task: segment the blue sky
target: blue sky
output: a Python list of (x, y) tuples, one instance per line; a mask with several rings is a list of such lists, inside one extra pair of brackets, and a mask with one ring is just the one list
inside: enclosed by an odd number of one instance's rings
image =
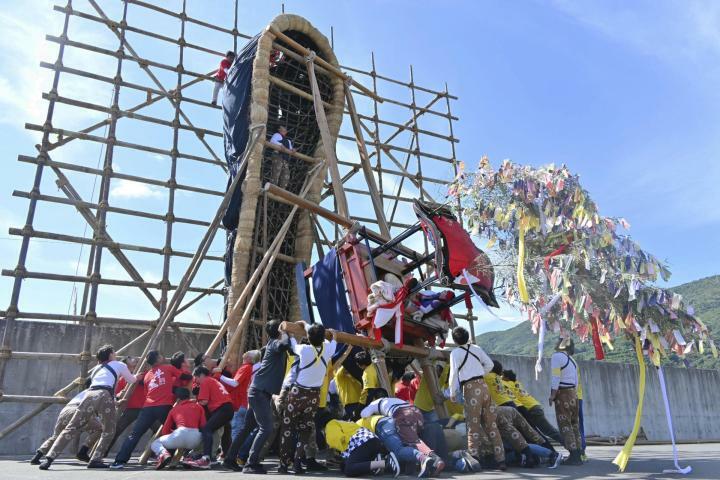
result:
[[(412, 63), (417, 83), (442, 90), (445, 81), (460, 99), (452, 105), (460, 120), (454, 128), (459, 139), (458, 156), (472, 168), (484, 153), (496, 164), (506, 158), (527, 164), (565, 163), (579, 175), (606, 215), (625, 216), (632, 225), (631, 234), (643, 247), (669, 262), (673, 275), (670, 285), (720, 273), (720, 189), (719, 134), (720, 90), (720, 6), (715, 2), (683, 1), (514, 1), (361, 1), (287, 1), (286, 11), (305, 16), (327, 35), (333, 25), (336, 51), (342, 64), (369, 69), (371, 51), (375, 51), (379, 71), (388, 76), (406, 79)], [(7, 234), (8, 226), (22, 227), (27, 201), (11, 197), (12, 190), (30, 190), (33, 167), (15, 161), (18, 154), (32, 155), (38, 136), (23, 129), (24, 121), (43, 122), (46, 106), (40, 95), (50, 87), (49, 71), (38, 67), (39, 61), (55, 61), (56, 45), (44, 41), (44, 33), (60, 34), (62, 15), (52, 12), (53, 1), (4, 0), (0, 20), (0, 142), (4, 161), (0, 183), (0, 263), (4, 269), (15, 267), (20, 240)], [(164, 213), (167, 201), (164, 192), (144, 185), (118, 182), (110, 196), (115, 204)], [(79, 247), (32, 242), (32, 263), (59, 272), (73, 274), (78, 264)], [(72, 285), (51, 288), (39, 282), (26, 282), (30, 300), (20, 306), (37, 312), (40, 298), (48, 311), (68, 309)], [(117, 240), (161, 246), (165, 226), (160, 222), (152, 227), (118, 218), (112, 225)], [(167, 163), (151, 154), (118, 153), (117, 166), (124, 172), (167, 179)], [(247, 33), (259, 32), (280, 9), (280, 1), (241, 2), (240, 30)], [(41, 205), (37, 225), (68, 228), (76, 235), (88, 235), (74, 210)], [(231, 0), (188, 0), (190, 12), (229, 27), (232, 23)], [(67, 81), (60, 86), (65, 95), (107, 105), (111, 96), (107, 86)], [(124, 310), (150, 319), (152, 314), (143, 298), (129, 292), (105, 297), (104, 311)], [(179, 181), (219, 189), (224, 188), (224, 179), (215, 168), (189, 167), (179, 172)], [(102, 153), (99, 144), (77, 144), (53, 158), (94, 166)], [(74, 51), (67, 61), (112, 77), (114, 62)], [(56, 125), (79, 129), (103, 117), (65, 108), (57, 115)], [(142, 139), (167, 149), (169, 135), (159, 127), (125, 129), (126, 138)], [(194, 197), (179, 195), (178, 205), (190, 216), (210, 219), (216, 199), (197, 203)], [(116, 40), (99, 27), (77, 30), (74, 38), (115, 49)], [(175, 33), (179, 24), (133, 11), (129, 23)], [(159, 281), (162, 258), (132, 255), (146, 280)], [(138, 38), (133, 44), (143, 54), (173, 65), (177, 62), (175, 49), (154, 49)], [(198, 229), (179, 225), (174, 248), (192, 250), (203, 233)], [(207, 300), (191, 311), (195, 321), (221, 318), (217, 300)], [(218, 129), (219, 117), (193, 110), (192, 118), (197, 124)], [(187, 56), (194, 71), (207, 71), (215, 66), (206, 56)], [(229, 47), (222, 37), (206, 34), (196, 40), (222, 51)], [(87, 199), (93, 190), (92, 177), (76, 175), (78, 188)], [(202, 272), (200, 282), (208, 285), (221, 277), (216, 263)], [(109, 278), (124, 278), (122, 270), (109, 258), (103, 273)], [(0, 279), (1, 302), (8, 302), (12, 282), (6, 276)], [(49, 171), (43, 183), (43, 193), (58, 195)], [(100, 1), (110, 15), (118, 15), (118, 1)], [(191, 93), (198, 97), (209, 96), (210, 85), (198, 85)], [(484, 318), (478, 330), (507, 327)], [(170, 118), (167, 107), (159, 105), (147, 113)], [(189, 153), (207, 153), (191, 139), (187, 139)], [(128, 78), (149, 84), (141, 72), (126, 71)], [(130, 92), (120, 98), (129, 105), (142, 97)], [(171, 268), (172, 277), (182, 274), (182, 260)], [(180, 1), (156, 2), (178, 11)], [(441, 128), (435, 119), (423, 119), (427, 128)], [(353, 156), (352, 148), (338, 147), (340, 156)], [(159, 75), (165, 84), (173, 84), (173, 75)], [(212, 250), (219, 256), (223, 245), (219, 238)], [(91, 12), (85, 1), (76, 1), (76, 7)], [(426, 149), (447, 149), (447, 145), (426, 144)], [(438, 169), (432, 173), (449, 177), (450, 171)], [(406, 211), (400, 220), (412, 223)]]

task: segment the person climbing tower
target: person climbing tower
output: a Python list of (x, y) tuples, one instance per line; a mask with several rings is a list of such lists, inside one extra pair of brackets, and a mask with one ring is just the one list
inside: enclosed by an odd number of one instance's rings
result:
[(212, 105), (217, 105), (218, 96), (221, 89), (224, 85), (227, 75), (229, 69), (232, 65), (233, 61), (235, 58), (235, 53), (232, 51), (228, 51), (225, 56), (221, 61), (218, 69), (214, 76), (215, 83), (213, 88), (212, 101), (211, 100)]

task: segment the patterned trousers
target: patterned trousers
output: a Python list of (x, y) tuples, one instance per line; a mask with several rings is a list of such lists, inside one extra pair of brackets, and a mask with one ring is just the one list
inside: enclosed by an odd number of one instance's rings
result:
[(486, 456), (493, 455), (496, 462), (503, 462), (505, 458), (503, 445), (496, 418), (496, 407), (490, 397), (487, 385), (482, 378), (464, 383), (463, 388), (464, 406), (468, 439), (468, 450), (470, 454), (476, 457), (480, 455)]
[(96, 416), (100, 424), (101, 435), (98, 443), (93, 451), (91, 461), (102, 460), (105, 452), (115, 433), (116, 415), (116, 408), (113, 396), (108, 390), (90, 390), (78, 406), (71, 419), (62, 431), (58, 435), (46, 457), (54, 459), (61, 454), (69, 442), (77, 435), (81, 433), (83, 428), (88, 425)]
[(527, 448), (529, 443), (543, 445), (546, 441), (525, 419), (514, 407), (505, 406), (497, 407), (497, 422), (502, 440), (509, 443), (516, 452), (520, 452)]
[[(60, 434), (69, 423), (77, 410), (77, 405), (64, 407), (60, 412), (55, 424), (53, 434), (39, 447), (37, 451), (46, 455)], [(96, 443), (100, 436), (102, 430), (102, 426), (96, 416), (94, 416), (83, 426), (87, 437), (83, 444), (91, 448)]]
[[(280, 436), (279, 455), (281, 464), (290, 465), (293, 459), (302, 459), (304, 451), (303, 446), (308, 444), (314, 434), (314, 418), (318, 408), (320, 388), (304, 388), (297, 386), (292, 386), (288, 394), (287, 404), (282, 413), (282, 418), (280, 428)], [(298, 439), (294, 442), (296, 434)]]
[(560, 432), (563, 438), (563, 444), (568, 451), (580, 450), (582, 445), (579, 424), (579, 404), (575, 388), (561, 389), (557, 391), (556, 397), (554, 402), (557, 421)]

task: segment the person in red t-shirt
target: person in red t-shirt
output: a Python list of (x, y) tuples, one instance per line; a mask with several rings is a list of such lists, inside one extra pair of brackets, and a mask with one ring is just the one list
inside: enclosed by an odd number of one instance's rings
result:
[(173, 387), (177, 379), (183, 373), (174, 366), (166, 363), (165, 357), (157, 349), (148, 353), (146, 360), (151, 367), (144, 377), (144, 383), (146, 392), (146, 398), (131, 433), (125, 440), (110, 469), (122, 469), (130, 458), (137, 444), (146, 431), (152, 427), (157, 422), (164, 422), (175, 400), (173, 392)]
[(170, 364), (179, 370), (180, 370), (181, 374), (176, 380), (173, 386), (174, 391), (179, 388), (185, 388), (190, 389), (192, 384), (193, 378), (188, 362), (184, 353), (182, 352), (177, 352), (171, 357)]
[(233, 400), (233, 407), (235, 411), (231, 425), (233, 438), (241, 432), (244, 426), (246, 413), (248, 408), (248, 392), (253, 373), (254, 365), (260, 361), (260, 350), (254, 350), (244, 353), (242, 358), (243, 362), (242, 366), (237, 370), (233, 378), (239, 385), (230, 392)]
[(396, 398), (404, 400), (412, 404), (414, 400), (417, 390), (412, 383), (415, 377), (414, 373), (410, 372), (403, 374), (401, 381), (396, 384), (395, 393)]
[[(193, 374), (199, 386), (199, 391), (197, 395), (197, 403), (206, 406), (209, 415), (206, 424), (201, 430), (203, 445), (203, 454), (201, 458), (184, 462), (187, 466), (205, 469), (210, 469), (210, 457), (212, 453), (213, 432), (221, 428), (230, 429), (230, 422), (233, 416), (232, 398), (222, 382), (212, 377), (210, 372), (205, 366), (195, 367)], [(223, 452), (227, 452), (227, 446), (223, 446)]]
[(233, 61), (235, 58), (235, 53), (232, 51), (228, 51), (223, 59), (221, 60), (220, 65), (217, 71), (213, 77), (215, 81), (212, 97), (212, 104), (216, 106), (218, 97), (220, 90), (223, 86), (226, 79), (229, 68), (232, 66)]
[[(144, 403), (146, 393), (143, 379), (138, 382), (129, 398), (125, 409), (118, 419), (115, 429), (115, 434), (104, 455), (107, 456), (112, 447), (117, 440), (132, 423), (135, 422)], [(128, 356), (122, 361), (127, 365), (129, 370), (133, 372), (137, 366), (138, 361), (137, 357)], [(120, 378), (117, 384), (115, 392), (116, 397), (119, 398), (127, 383), (124, 378)]]
[(197, 448), (202, 443), (202, 436), (199, 430), (206, 424), (205, 409), (195, 402), (190, 400), (190, 391), (186, 388), (176, 388), (175, 392), (178, 402), (172, 409), (166, 418), (160, 437), (151, 443), (151, 448), (157, 457), (156, 469), (162, 469), (169, 463), (176, 449), (180, 448), (189, 450)]

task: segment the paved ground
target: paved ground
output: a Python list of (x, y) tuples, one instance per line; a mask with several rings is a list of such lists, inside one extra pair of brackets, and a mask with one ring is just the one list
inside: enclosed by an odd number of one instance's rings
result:
[[(680, 446), (681, 458), (681, 466), (691, 465), (693, 469), (691, 475), (663, 474), (663, 469), (673, 468), (671, 448), (669, 445), (652, 446), (637, 446), (633, 453), (633, 457), (625, 472), (621, 474), (611, 462), (621, 447), (590, 447), (587, 452), (591, 460), (581, 467), (563, 467), (553, 470), (543, 468), (533, 469), (513, 469), (507, 472), (492, 472), (462, 475), (442, 474), (443, 478), (462, 478), (470, 480), (491, 479), (520, 479), (524, 480), (543, 479), (557, 480), (584, 479), (651, 479), (655, 480), (683, 478), (698, 479), (720, 479), (720, 444), (694, 444)], [(184, 479), (208, 479), (242, 475), (227, 471), (168, 471), (156, 472), (150, 468), (144, 469), (132, 464), (122, 471), (89, 471), (76, 461), (60, 459), (54, 463), (50, 471), (46, 472), (39, 471), (37, 467), (29, 465), (26, 459), (0, 457), (0, 480), (24, 480), (42, 478), (54, 480), (73, 480), (77, 479), (98, 480), (150, 479), (157, 480), (176, 479), (180, 477)], [(334, 471), (327, 474), (317, 475), (308, 475), (305, 477), (345, 478), (338, 472)], [(272, 471), (269, 478), (281, 479)]]

